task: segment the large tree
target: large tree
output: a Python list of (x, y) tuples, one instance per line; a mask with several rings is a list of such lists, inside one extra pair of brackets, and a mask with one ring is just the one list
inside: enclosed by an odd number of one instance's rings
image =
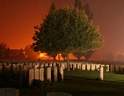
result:
[(77, 14), (76, 10), (70, 9), (54, 9), (56, 8), (50, 7), (53, 8), (51, 11), (49, 11), (48, 15), (40, 26), (40, 27), (37, 28), (35, 34), (33, 38), (34, 39), (33, 46), (34, 50), (48, 53), (50, 55), (54, 56), (59, 53), (66, 55), (69, 53), (74, 53), (76, 54), (81, 53), (85, 53), (92, 50), (95, 50), (101, 46), (101, 40), (102, 42), (101, 34), (98, 32), (97, 31), (94, 25), (90, 23), (87, 16), (84, 11), (81, 11)]

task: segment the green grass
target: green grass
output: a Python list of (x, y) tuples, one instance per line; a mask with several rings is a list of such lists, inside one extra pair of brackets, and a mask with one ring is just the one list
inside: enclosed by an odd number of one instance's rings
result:
[[(124, 81), (124, 75), (117, 74), (111, 73), (105, 73), (105, 80), (101, 81), (102, 80), (98, 80), (99, 73), (97, 72), (83, 71), (78, 70), (74, 71), (65, 71), (65, 79), (63, 81), (50, 83), (44, 83), (46, 92), (63, 92), (68, 93), (73, 95), (71, 96), (124, 96), (124, 84), (123, 79)], [(32, 89), (24, 89), (28, 91), (29, 92), (22, 92), (24, 93), (28, 93), (24, 95), (21, 96), (42, 96), (38, 94), (40, 94), (40, 90), (42, 89), (38, 88), (32, 88), (34, 89), (30, 88)], [(36, 95), (31, 95), (31, 94), (35, 94)]]
[[(69, 76), (80, 77), (87, 79), (98, 79), (99, 77), (99, 72), (97, 71), (86, 71), (76, 70), (74, 71), (65, 71), (65, 76)], [(109, 72), (104, 72), (104, 81), (113, 81), (120, 82), (124, 82), (124, 74), (117, 74)]]

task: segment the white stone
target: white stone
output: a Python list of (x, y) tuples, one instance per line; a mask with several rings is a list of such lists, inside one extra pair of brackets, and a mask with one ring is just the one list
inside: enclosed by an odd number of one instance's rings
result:
[(34, 72), (35, 74), (34, 69), (30, 69), (29, 72), (29, 85), (31, 85), (32, 81), (33, 79), (34, 81)]
[(72, 69), (73, 68), (73, 64), (70, 64), (70, 68)]
[(106, 72), (109, 72), (109, 65), (106, 65)]
[(49, 66), (52, 67), (52, 63), (50, 63)]
[(86, 64), (86, 67), (89, 72), (90, 70), (90, 65), (92, 64)]
[(76, 69), (76, 64), (73, 64), (74, 70)]
[(43, 81), (44, 81), (44, 68), (40, 68), (40, 80)]
[(76, 66), (77, 68), (75, 69), (79, 69), (80, 67), (80, 65), (79, 64), (75, 64), (78, 66)]
[(99, 70), (100, 74), (100, 80), (103, 80), (104, 78), (104, 67), (105, 66), (101, 65)]
[(82, 64), (82, 70), (86, 70), (86, 64)]
[(35, 80), (40, 80), (40, 73), (39, 69), (35, 69)]
[(16, 70), (17, 66), (16, 68), (16, 64), (13, 64), (13, 69)]
[(45, 66), (42, 64), (39, 66), (42, 68)]
[(24, 65), (23, 70), (27, 70), (27, 65)]
[(37, 64), (36, 63), (35, 68), (38, 68), (40, 66)]
[(59, 80), (58, 79), (58, 71), (56, 66), (54, 67), (53, 68), (54, 80), (55, 81)]
[(91, 71), (95, 71), (95, 64), (91, 64)]
[(65, 65), (63, 64), (60, 66), (64, 69), (65, 69)]
[(99, 71), (100, 67), (100, 64), (96, 64), (95, 66), (97, 71)]
[(45, 63), (45, 67), (48, 67), (48, 63)]
[(50, 81), (51, 81), (51, 67), (48, 67), (47, 70), (47, 80)]
[(61, 66), (59, 70), (61, 77), (62, 81), (64, 78), (64, 71), (62, 67)]

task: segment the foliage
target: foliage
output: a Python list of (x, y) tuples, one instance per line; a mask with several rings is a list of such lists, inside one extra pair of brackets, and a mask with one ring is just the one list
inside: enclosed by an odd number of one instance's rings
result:
[(35, 34), (33, 38), (34, 39), (33, 46), (34, 50), (37, 51), (46, 52), (51, 55), (55, 56), (56, 54), (60, 53), (65, 55), (69, 53), (84, 53), (88, 52), (92, 50), (96, 50), (97, 48), (101, 47), (102, 41), (101, 34), (97, 31), (95, 26), (89, 22), (88, 18), (84, 11), (80, 11), (78, 14), (75, 10), (71, 9), (58, 9), (58, 10), (54, 8), (52, 11), (50, 11), (48, 15), (38, 29), (37, 27)]

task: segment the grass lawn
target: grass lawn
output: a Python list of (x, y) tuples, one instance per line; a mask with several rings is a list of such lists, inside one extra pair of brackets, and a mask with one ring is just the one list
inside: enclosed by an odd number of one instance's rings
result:
[[(97, 71), (85, 71), (78, 70), (74, 71), (65, 71), (65, 76), (68, 77), (68, 76), (81, 77), (87, 79), (98, 79), (99, 77), (99, 72)], [(124, 82), (124, 74), (117, 74), (109, 72), (105, 72), (104, 75), (104, 81), (111, 81)]]
[[(45, 88), (46, 92), (65, 92), (71, 94), (73, 95), (71, 96), (124, 96), (124, 75), (117, 74), (111, 73), (105, 73), (105, 80), (103, 81), (98, 80), (99, 73), (98, 72), (94, 72), (82, 71), (77, 70), (75, 71), (65, 71), (65, 80), (59, 82), (49, 83), (45, 84)], [(41, 91), (41, 88), (31, 88), (29, 89), (25, 89), (21, 90), (22, 94), (22, 96), (42, 96), (40, 95)]]

